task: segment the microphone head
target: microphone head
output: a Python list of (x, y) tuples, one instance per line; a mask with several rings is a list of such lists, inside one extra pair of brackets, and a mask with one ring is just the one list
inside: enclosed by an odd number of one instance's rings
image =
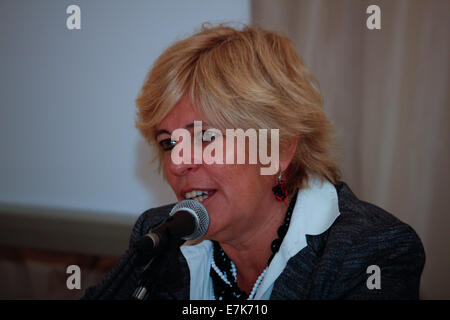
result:
[(184, 240), (195, 240), (200, 238), (205, 234), (208, 229), (209, 225), (209, 215), (205, 207), (199, 202), (195, 200), (183, 200), (175, 205), (170, 212), (170, 216), (172, 216), (176, 213), (180, 211), (184, 211), (190, 213), (194, 217), (195, 221), (195, 229), (193, 233), (187, 236), (183, 237)]

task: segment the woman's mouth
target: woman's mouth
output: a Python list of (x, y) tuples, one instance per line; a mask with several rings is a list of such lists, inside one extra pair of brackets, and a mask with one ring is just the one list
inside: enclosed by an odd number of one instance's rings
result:
[(206, 201), (206, 200), (210, 198), (215, 194), (216, 190), (193, 190), (189, 192), (187, 192), (183, 195), (185, 199), (188, 199), (195, 200), (202, 203)]

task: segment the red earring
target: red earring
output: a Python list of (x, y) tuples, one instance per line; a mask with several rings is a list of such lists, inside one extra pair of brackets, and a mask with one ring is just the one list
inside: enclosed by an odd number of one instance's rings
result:
[(284, 180), (282, 180), (282, 173), (280, 170), (280, 173), (277, 179), (277, 181), (275, 181), (272, 190), (275, 196), (276, 200), (281, 201), (283, 201), (287, 206), (286, 199), (288, 195), (288, 192), (286, 184)]

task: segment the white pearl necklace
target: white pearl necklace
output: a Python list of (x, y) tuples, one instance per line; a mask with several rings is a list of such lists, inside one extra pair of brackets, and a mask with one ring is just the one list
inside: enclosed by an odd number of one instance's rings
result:
[[(268, 267), (269, 266), (267, 266), (258, 277), (255, 283), (247, 300), (252, 300), (254, 297), (258, 288), (262, 281), (267, 271)], [(215, 263), (214, 259), (213, 257), (211, 264), (211, 265), (213, 269), (219, 276), (223, 281), (231, 287), (232, 285), (228, 280), (225, 274), (219, 269)], [(235, 265), (231, 260), (231, 272), (234, 278), (235, 284), (237, 281), (237, 273)]]

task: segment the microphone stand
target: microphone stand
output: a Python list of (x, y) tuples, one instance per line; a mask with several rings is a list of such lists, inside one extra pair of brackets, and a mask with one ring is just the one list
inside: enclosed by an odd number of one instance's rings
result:
[(160, 284), (164, 278), (164, 274), (167, 268), (171, 264), (170, 255), (173, 254), (172, 250), (174, 250), (182, 244), (185, 240), (178, 240), (172, 236), (170, 229), (165, 229), (163, 236), (159, 236), (160, 241), (158, 246), (154, 249), (153, 245), (154, 241), (146, 241), (147, 244), (152, 243), (151, 247), (147, 251), (149, 252), (143, 253), (146, 250), (145, 245), (138, 250), (142, 252), (145, 258), (148, 262), (144, 268), (137, 286), (131, 297), (132, 300), (145, 300), (152, 297), (157, 286), (157, 284)]
[[(103, 300), (108, 299), (113, 299), (135, 268), (143, 265), (147, 262), (143, 270), (137, 287), (129, 299), (136, 300), (144, 300), (153, 295), (155, 284), (155, 279), (161, 279), (162, 271), (168, 267), (161, 264), (161, 256), (167, 255), (169, 251), (176, 249), (176, 246), (180, 247), (184, 240), (177, 241), (171, 234), (169, 229), (165, 229), (161, 234), (157, 232), (158, 238), (146, 236), (138, 240), (131, 246), (126, 255), (119, 263), (113, 273), (101, 286), (95, 293), (87, 294), (83, 299)], [(164, 222), (164, 219), (149, 229), (151, 230)], [(165, 260), (170, 259), (170, 256), (164, 256)]]
[(131, 297), (132, 300), (146, 300), (150, 292), (150, 296), (152, 295), (153, 287), (153, 283), (151, 274), (149, 270), (155, 260), (154, 256), (147, 264), (144, 268), (139, 282), (137, 287), (133, 293)]

